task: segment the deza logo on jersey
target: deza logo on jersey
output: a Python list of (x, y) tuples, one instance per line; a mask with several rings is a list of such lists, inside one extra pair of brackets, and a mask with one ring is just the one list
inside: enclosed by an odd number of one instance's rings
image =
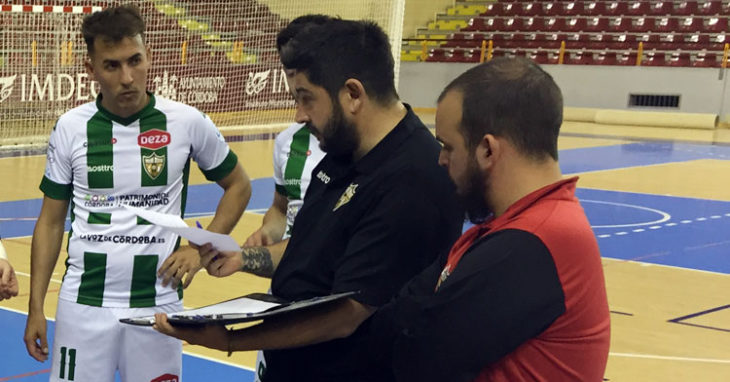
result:
[(162, 147), (169, 145), (171, 141), (171, 137), (168, 132), (157, 129), (152, 129), (138, 135), (138, 145), (147, 149), (156, 150)]

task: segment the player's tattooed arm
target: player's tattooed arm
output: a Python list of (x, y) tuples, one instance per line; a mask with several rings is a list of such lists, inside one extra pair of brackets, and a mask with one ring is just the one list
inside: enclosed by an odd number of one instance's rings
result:
[(241, 270), (248, 273), (251, 273), (258, 276), (272, 278), (275, 269), (271, 254), (268, 248), (264, 247), (244, 247), (242, 250), (242, 262), (243, 264)]

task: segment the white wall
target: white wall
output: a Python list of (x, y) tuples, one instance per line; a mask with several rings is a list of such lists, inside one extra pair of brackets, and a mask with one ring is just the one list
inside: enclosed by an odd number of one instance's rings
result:
[[(727, 79), (719, 80), (720, 68), (629, 67), (606, 66), (543, 65), (544, 69), (551, 74), (563, 92), (565, 106), (616, 109), (628, 109), (628, 93), (680, 95), (680, 108), (668, 110), (691, 113), (708, 113), (720, 115), (722, 120), (728, 121), (730, 112), (730, 86), (725, 86)], [(401, 62), (399, 92), (402, 99), (415, 107), (435, 107), (435, 102), (442, 89), (454, 78), (475, 64), (449, 63)]]

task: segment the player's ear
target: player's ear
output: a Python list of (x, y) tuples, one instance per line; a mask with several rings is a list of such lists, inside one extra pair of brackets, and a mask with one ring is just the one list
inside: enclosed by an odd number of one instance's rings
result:
[(356, 79), (350, 78), (345, 83), (343, 88), (344, 92), (344, 99), (341, 99), (341, 103), (347, 112), (354, 114), (359, 112), (363, 105), (364, 97), (366, 97), (365, 89), (362, 83)]
[(84, 65), (86, 72), (88, 75), (90, 80), (95, 80), (94, 69), (92, 64), (92, 60), (91, 55), (88, 55), (84, 61)]
[(493, 167), (495, 162), (499, 157), (501, 153), (501, 143), (493, 134), (485, 134), (478, 143), (475, 152), (475, 158), (480, 168), (485, 170)]

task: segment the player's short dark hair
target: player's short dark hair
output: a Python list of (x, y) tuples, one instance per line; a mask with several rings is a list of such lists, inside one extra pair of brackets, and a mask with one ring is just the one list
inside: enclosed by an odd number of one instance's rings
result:
[(127, 37), (131, 38), (140, 35), (144, 42), (145, 23), (137, 6), (133, 4), (127, 4), (114, 7), (110, 7), (85, 17), (83, 21), (81, 31), (86, 44), (88, 53), (91, 54), (94, 52), (94, 43), (97, 38), (100, 38), (107, 42), (118, 42)]
[(319, 14), (310, 14), (301, 16), (300, 16), (291, 21), (287, 26), (280, 31), (277, 35), (276, 43), (277, 51), (281, 51), (282, 46), (286, 45), (292, 38), (309, 25), (321, 25), (333, 20), (333, 17)]
[(486, 133), (506, 138), (522, 153), (536, 160), (545, 159), (547, 155), (556, 160), (558, 159), (557, 141), (563, 116), (563, 101), (561, 91), (551, 76), (531, 60), (520, 58), (506, 58), (500, 57), (471, 68), (456, 78), (444, 89), (439, 98), (439, 103), (449, 91), (460, 91), (463, 97), (461, 125), (461, 132), (469, 148), (473, 151)]
[(323, 23), (309, 23), (286, 41), (280, 48), (280, 55), (282, 63), (286, 69), (291, 69), (305, 73), (312, 84), (323, 87), (334, 100), (348, 79), (357, 79), (362, 83), (368, 96), (381, 104), (386, 105), (398, 99), (394, 81), (394, 62), (388, 37), (378, 25), (370, 21), (354, 21), (333, 18)]

